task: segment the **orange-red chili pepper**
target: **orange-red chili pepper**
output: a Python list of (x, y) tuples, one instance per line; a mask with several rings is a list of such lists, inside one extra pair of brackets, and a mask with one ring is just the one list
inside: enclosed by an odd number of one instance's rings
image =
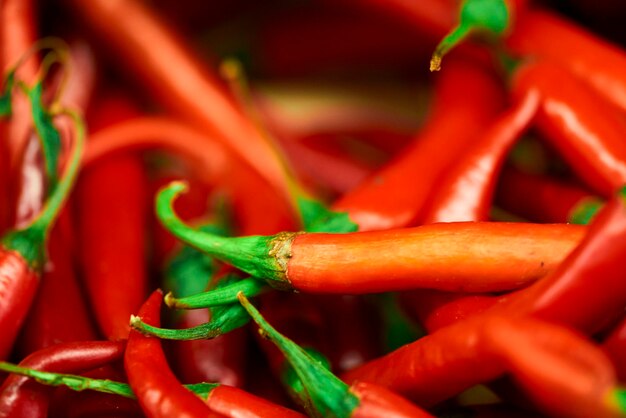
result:
[(267, 237), (257, 236), (233, 238), (225, 238), (194, 230), (184, 224), (172, 209), (172, 201), (186, 186), (181, 183), (173, 183), (157, 196), (157, 214), (165, 226), (181, 240), (256, 277), (268, 279), (272, 285), (310, 292), (343, 293), (363, 293), (422, 288), (435, 288), (443, 290), (488, 291), (513, 289), (538, 279), (556, 266), (580, 240), (584, 229), (574, 225), (555, 225), (492, 223), (444, 223), (400, 230), (376, 231), (342, 234), (302, 233), (283, 233)]

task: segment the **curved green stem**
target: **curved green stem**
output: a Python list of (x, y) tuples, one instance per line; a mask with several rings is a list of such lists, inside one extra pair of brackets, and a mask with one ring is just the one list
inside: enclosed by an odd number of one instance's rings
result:
[(183, 309), (197, 309), (230, 304), (239, 302), (237, 296), (240, 291), (247, 297), (252, 297), (257, 296), (264, 292), (267, 288), (265, 284), (254, 278), (247, 278), (233, 283), (224, 287), (182, 298), (175, 298), (170, 291), (164, 298), (166, 305), (172, 308)]
[(275, 344), (294, 368), (310, 397), (312, 404), (322, 416), (331, 416), (339, 418), (350, 417), (360, 401), (356, 396), (349, 391), (349, 387), (304, 350), (291, 340), (282, 335), (269, 324), (243, 294), (239, 294), (239, 299), (242, 305), (260, 328), (260, 334)]
[(471, 33), (478, 32), (496, 35), (500, 35), (509, 27), (510, 21), (510, 14), (505, 0), (464, 0), (461, 6), (459, 24), (447, 35), (443, 39), (436, 48), (431, 59), (430, 66), (430, 71), (439, 71), (441, 68), (441, 62), (444, 55), (461, 42)]
[(158, 338), (172, 340), (186, 340), (211, 339), (241, 327), (248, 323), (250, 318), (239, 304), (234, 304), (212, 309), (210, 321), (195, 327), (183, 329), (170, 329), (157, 327), (144, 323), (140, 317), (132, 316), (130, 322), (132, 328), (146, 335), (154, 336)]
[(85, 129), (81, 118), (75, 112), (67, 111), (65, 113), (73, 119), (75, 126), (75, 136), (72, 151), (68, 165), (62, 178), (52, 195), (48, 199), (39, 215), (35, 218), (29, 226), (9, 233), (3, 237), (2, 242), (5, 248), (18, 251), (32, 268), (39, 272), (45, 261), (45, 243), (50, 230), (69, 195), (79, 170), (81, 156), (84, 144)]
[[(118, 395), (135, 400), (135, 396), (128, 384), (104, 379), (94, 379), (78, 375), (55, 373), (31, 369), (5, 362), (0, 362), (0, 370), (6, 372), (20, 375), (32, 378), (42, 384), (55, 387), (64, 386), (72, 390), (77, 391), (89, 390)], [(212, 390), (220, 385), (217, 383), (197, 383), (199, 384), (185, 385), (185, 387), (202, 398), (205, 399)]]
[(184, 223), (176, 214), (172, 204), (179, 194), (187, 190), (186, 183), (174, 181), (160, 190), (156, 198), (156, 214), (163, 225), (174, 235), (187, 244), (205, 253), (230, 264), (239, 269), (255, 277), (266, 279), (286, 284), (285, 271), (278, 257), (284, 257), (289, 250), (291, 242), (296, 234), (292, 233), (284, 233), (273, 236), (255, 236), (228, 238), (193, 229)]

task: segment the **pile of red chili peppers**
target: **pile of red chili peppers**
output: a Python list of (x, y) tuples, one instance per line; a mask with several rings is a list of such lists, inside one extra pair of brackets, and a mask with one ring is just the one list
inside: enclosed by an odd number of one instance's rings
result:
[(615, 417), (626, 416), (626, 116), (626, 2), (615, 0), (271, 0), (148, 0), (0, 0), (0, 417), (84, 417)]

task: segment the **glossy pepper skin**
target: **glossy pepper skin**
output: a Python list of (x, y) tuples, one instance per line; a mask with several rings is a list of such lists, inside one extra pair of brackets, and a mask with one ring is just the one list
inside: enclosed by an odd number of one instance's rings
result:
[(552, 61), (572, 71), (592, 86), (596, 92), (621, 109), (626, 111), (626, 55), (619, 47), (600, 38), (572, 22), (551, 12), (537, 9), (528, 11), (519, 21), (506, 42), (507, 48), (516, 55)]
[[(572, 327), (587, 333), (596, 332), (609, 322), (620, 316), (626, 303), (626, 284), (623, 278), (623, 270), (619, 268), (626, 250), (623, 238), (626, 233), (626, 207), (622, 199), (616, 197), (598, 214), (583, 241), (553, 273), (525, 289), (500, 298), (499, 302), (483, 313), (444, 328), (413, 344), (425, 359), (414, 356), (412, 360), (398, 360), (410, 352), (407, 347), (350, 372), (346, 376), (350, 379), (372, 379), (380, 383), (382, 374), (390, 381), (395, 381), (408, 391), (416, 391), (430, 400), (446, 397), (453, 393), (453, 384), (447, 381), (452, 375), (454, 379), (463, 379), (464, 373), (459, 373), (457, 360), (445, 361), (435, 353), (457, 343), (463, 345), (460, 356), (481, 359), (483, 354), (475, 352), (471, 356), (469, 351), (485, 349), (476, 339), (477, 328), (486, 329), (483, 321), (489, 318), (530, 316)], [(415, 369), (390, 366), (386, 359), (393, 359), (392, 364), (415, 364)], [(491, 373), (488, 366), (482, 366), (468, 374)], [(598, 399), (599, 393), (586, 397), (580, 397), (581, 401)], [(443, 379), (441, 385), (433, 385), (435, 377)], [(520, 354), (514, 350), (510, 353), (521, 361)], [(437, 374), (447, 367), (454, 367), (457, 373), (447, 370)], [(446, 351), (445, 356), (457, 356), (451, 351)], [(527, 365), (519, 371), (530, 370)], [(506, 343), (501, 348), (512, 347)], [(413, 373), (421, 369), (424, 373)]]
[[(484, 63), (451, 58), (448, 69), (440, 74), (435, 87), (433, 107), (424, 126), (416, 136), (408, 149), (356, 188), (343, 196), (332, 205), (334, 210), (348, 212), (352, 220), (358, 224), (361, 231), (389, 229), (415, 225), (420, 219), (432, 191), (436, 189), (440, 176), (453, 165), (482, 133), (485, 126), (493, 121), (503, 105), (503, 91), (497, 80)], [(447, 152), (440, 152), (443, 147)]]
[(539, 106), (539, 96), (537, 92), (531, 91), (500, 116), (482, 134), (476, 141), (467, 147), (464, 155), (459, 157), (459, 161), (450, 168), (447, 172), (442, 174), (442, 178), (434, 193), (423, 220), (423, 223), (477, 221), (488, 220), (499, 171), (504, 163), (506, 157), (516, 141), (528, 129), (534, 118)]
[(506, 371), (512, 372), (534, 399), (545, 407), (564, 415), (571, 415), (573, 411), (580, 410), (592, 416), (618, 416), (617, 412), (604, 403), (606, 397), (615, 386), (616, 382), (611, 364), (599, 349), (578, 335), (564, 328), (528, 318), (510, 318), (487, 314), (461, 322), (438, 331), (344, 375), (346, 381), (362, 380), (376, 383), (409, 397), (421, 404), (432, 405), (453, 395), (475, 384), (489, 381)]
[(587, 184), (595, 191), (605, 197), (609, 196), (626, 182), (626, 144), (623, 140), (623, 133), (626, 125), (614, 108), (587, 85), (583, 80), (578, 78), (567, 69), (546, 60), (538, 60), (518, 68), (512, 80), (512, 95), (519, 98), (533, 91), (540, 93), (540, 105), (537, 115), (536, 123), (538, 128), (571, 166), (579, 178)]
[[(222, 415), (211, 411), (197, 396), (183, 387), (170, 370), (159, 340), (155, 338), (142, 335), (136, 331), (131, 331), (124, 357), (124, 365), (130, 385), (146, 415), (152, 418), (177, 416), (182, 417), (221, 417)], [(163, 296), (161, 291), (156, 290), (147, 300), (140, 309), (138, 314), (145, 322), (155, 326), (160, 326), (160, 309)]]
[[(46, 371), (52, 371), (62, 373), (78, 373), (99, 367), (122, 358), (125, 346), (123, 342), (111, 342), (85, 341), (59, 344), (33, 353), (20, 362), (20, 366)], [(29, 417), (43, 417), (47, 416), (49, 398), (51, 394), (50, 388), (39, 384), (26, 377), (15, 375), (9, 375), (0, 388), (0, 417), (6, 418)]]

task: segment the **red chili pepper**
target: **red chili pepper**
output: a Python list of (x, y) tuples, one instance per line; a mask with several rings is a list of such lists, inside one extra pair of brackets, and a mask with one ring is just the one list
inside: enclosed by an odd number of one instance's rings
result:
[(5, 358), (26, 315), (34, 297), (45, 261), (45, 244), (49, 231), (69, 193), (78, 170), (83, 139), (81, 126), (77, 126), (75, 139), (71, 156), (63, 178), (59, 183), (37, 218), (26, 228), (11, 231), (2, 238), (0, 249), (0, 284), (2, 288), (0, 302), (0, 328), (4, 336), (0, 341), (0, 358)]
[(275, 404), (237, 388), (224, 385), (219, 385), (210, 392), (205, 402), (211, 410), (225, 417), (236, 418), (243, 416), (254, 418), (272, 418), (276, 417), (295, 418), (304, 418), (304, 415), (292, 410)]
[[(136, 331), (131, 330), (124, 358), (125, 368), (130, 385), (145, 413), (151, 418), (179, 416), (198, 417), (219, 417), (223, 415), (211, 411), (199, 398), (180, 384), (169, 368), (159, 339), (142, 335)], [(160, 310), (163, 293), (157, 290), (148, 298), (139, 311), (138, 316), (145, 322), (154, 326), (160, 326)]]
[[(128, 320), (144, 300), (147, 289), (147, 274), (146, 270), (144, 232), (147, 227), (147, 181), (142, 162), (133, 156), (121, 155), (101, 162), (84, 171), (77, 186), (77, 213), (81, 263), (85, 282), (99, 327), (106, 337), (112, 339), (127, 338), (129, 330)], [(95, 114), (101, 119), (95, 121), (95, 129), (119, 119), (129, 118), (137, 112), (134, 107), (123, 99), (110, 99), (102, 101)]]
[[(593, 87), (597, 93), (622, 109), (626, 109), (626, 56), (620, 48), (598, 37), (579, 26), (558, 15), (542, 10), (531, 10), (520, 19), (510, 36), (506, 41), (508, 47), (513, 53), (523, 56), (545, 59), (560, 64), (574, 72)], [(596, 107), (589, 104), (590, 109)]]
[(49, 241), (49, 266), (44, 273), (32, 306), (24, 323), (23, 330), (17, 344), (22, 355), (31, 353), (41, 349), (61, 343), (95, 340), (98, 336), (94, 325), (91, 321), (91, 313), (86, 304), (76, 275), (74, 261), (66, 234), (60, 227), (64, 216), (62, 212), (60, 221), (52, 231)]
[(596, 216), (583, 240), (572, 252), (564, 262), (558, 266), (552, 274), (523, 290), (504, 297), (502, 302), (493, 308), (503, 312), (521, 314), (529, 314), (548, 321), (565, 324), (589, 334), (600, 330), (620, 317), (626, 304), (626, 281), (622, 280), (620, 265), (626, 250), (622, 237), (626, 232), (626, 207), (621, 197), (611, 199)]
[[(284, 165), (276, 150), (255, 125), (249, 120), (231, 97), (226, 93), (223, 85), (209, 69), (179, 38), (160, 18), (156, 13), (138, 1), (129, 1), (113, 5), (108, 1), (97, 0), (86, 3), (81, 1), (69, 1), (73, 9), (89, 22), (92, 28), (99, 33), (116, 52), (127, 58), (123, 60), (125, 73), (132, 69), (140, 83), (144, 84), (160, 103), (213, 135), (262, 176), (279, 193), (288, 200), (290, 187)], [(158, 50), (153, 47), (159, 45)]]
[[(182, 222), (172, 210), (172, 201), (186, 186), (181, 183), (173, 183), (157, 196), (157, 214), (165, 226), (181, 240), (256, 277), (268, 279), (272, 285), (310, 292), (337, 293), (364, 293), (421, 288), (435, 288), (443, 290), (488, 291), (512, 289), (537, 279), (553, 269), (578, 242), (584, 229), (573, 225), (510, 224), (504, 223), (456, 223), (427, 225), (412, 229), (340, 234), (302, 233), (283, 233), (268, 237), (253, 236), (229, 239), (193, 230)], [(372, 250), (378, 255), (372, 259)]]
[[(63, 373), (75, 373), (96, 368), (112, 362), (122, 358), (124, 351), (124, 342), (107, 342), (85, 341), (77, 343), (65, 343), (46, 348), (33, 353), (20, 362), (20, 366), (39, 370)], [(26, 377), (11, 374), (3, 383), (0, 389), (0, 417), (45, 417), (48, 406), (48, 399), (50, 395), (50, 388), (41, 385)]]
[[(75, 270), (74, 260), (75, 252), (75, 234), (72, 223), (71, 207), (65, 207), (61, 212), (58, 220), (51, 233), (49, 247), (49, 263), (42, 276), (42, 281), (23, 328), (20, 339), (17, 344), (22, 355), (62, 342), (95, 340), (97, 336), (94, 325), (91, 321), (90, 312), (85, 303)], [(62, 106), (77, 109), (85, 109), (93, 86), (95, 73), (93, 58), (86, 46), (79, 42), (71, 44), (70, 50), (72, 71), (69, 76), (59, 99)]]
[(614, 405), (608, 402), (608, 397), (615, 388), (616, 382), (610, 363), (600, 350), (567, 329), (535, 320), (518, 318), (514, 319), (487, 314), (450, 326), (403, 347), (390, 354), (347, 373), (343, 378), (348, 382), (359, 380), (374, 382), (409, 396), (421, 404), (431, 405), (449, 397), (474, 384), (492, 380), (506, 370), (513, 373), (515, 377), (533, 397), (536, 402), (560, 416), (581, 410), (585, 416), (609, 416), (618, 415)]
[(442, 176), (443, 180), (437, 186), (423, 223), (471, 221), (483, 221), (488, 219), (499, 170), (502, 166), (507, 155), (514, 143), (529, 126), (536, 114), (539, 104), (539, 95), (535, 92), (531, 91), (517, 102), (512, 108), (498, 118), (475, 143), (468, 147), (458, 163)]
[(599, 199), (584, 188), (571, 182), (562, 181), (546, 176), (527, 173), (507, 167), (501, 174), (495, 200), (502, 208), (533, 222), (558, 223), (572, 222), (574, 218), (578, 218), (577, 211), (589, 204), (599, 203)]
[[(455, 163), (483, 129), (485, 125), (491, 122), (500, 109), (503, 100), (500, 86), (495, 82), (493, 75), (479, 65), (468, 61), (450, 61), (447, 71), (442, 73), (436, 87), (434, 108), (425, 126), (415, 139), (413, 145), (387, 166), (375, 174), (367, 181), (337, 201), (333, 206), (334, 210), (348, 212), (352, 220), (358, 224), (361, 231), (369, 230), (397, 228), (415, 224), (418, 219), (440, 176)], [(447, 152), (440, 152), (444, 146)], [(416, 183), (414, 179), (419, 177), (420, 181)]]
[(626, 144), (622, 138), (622, 133), (626, 127), (621, 117), (611, 105), (600, 97), (580, 79), (573, 75), (566, 69), (547, 61), (539, 60), (523, 66), (517, 70), (513, 80), (513, 94), (519, 98), (533, 91), (539, 91), (541, 104), (537, 115), (536, 122), (539, 129), (572, 167), (578, 176), (596, 191), (604, 196), (609, 196), (626, 182)]
[[(532, 315), (542, 319), (567, 325), (591, 333), (603, 328), (604, 324), (620, 316), (626, 303), (626, 288), (619, 266), (626, 250), (622, 238), (626, 230), (626, 208), (621, 198), (614, 198), (597, 216), (584, 240), (552, 274), (523, 290), (501, 298), (500, 302), (484, 314), (463, 322), (447, 327), (432, 335), (443, 340), (435, 340), (444, 348), (450, 340), (466, 345), (458, 354), (466, 358), (467, 343), (476, 350), (482, 346), (472, 337), (460, 335), (465, 332), (473, 335), (472, 326), (487, 328), (481, 324), (482, 319), (499, 315), (516, 316)], [(410, 390), (414, 377), (418, 376), (430, 385), (431, 390), (447, 391), (453, 387), (447, 384), (433, 385), (431, 372), (420, 375), (417, 368), (406, 372), (400, 368), (387, 368), (387, 361), (392, 358), (404, 365), (400, 357), (404, 356), (408, 349), (397, 351), (385, 360), (380, 359), (349, 373), (350, 379), (363, 378), (366, 373), (369, 379), (376, 379), (373, 374), (388, 373), (388, 378), (400, 382)], [(417, 341), (416, 347), (429, 355), (438, 356), (429, 343)], [(436, 360), (437, 367), (455, 367), (456, 375), (460, 380), (462, 375), (458, 373), (458, 363)], [(434, 365), (426, 359), (419, 363), (419, 367), (430, 368)], [(451, 375), (442, 370), (441, 379), (448, 379)], [(512, 355), (519, 356), (521, 352), (516, 351), (513, 346)], [(511, 347), (504, 338), (505, 347)], [(480, 367), (480, 373), (489, 371)], [(475, 373), (479, 373), (477, 369), (471, 368)], [(447, 355), (456, 356), (451, 351)], [(410, 373), (411, 379), (405, 379)], [(533, 370), (526, 366), (525, 370)]]
[(299, 346), (281, 334), (269, 324), (241, 293), (239, 299), (241, 303), (260, 328), (260, 332), (277, 346), (293, 367), (304, 387), (311, 404), (317, 414), (324, 416), (373, 418), (382, 416), (401, 417), (430, 417), (432, 416), (401, 397), (387, 390), (376, 385), (364, 383), (356, 383), (350, 387), (341, 381)]

